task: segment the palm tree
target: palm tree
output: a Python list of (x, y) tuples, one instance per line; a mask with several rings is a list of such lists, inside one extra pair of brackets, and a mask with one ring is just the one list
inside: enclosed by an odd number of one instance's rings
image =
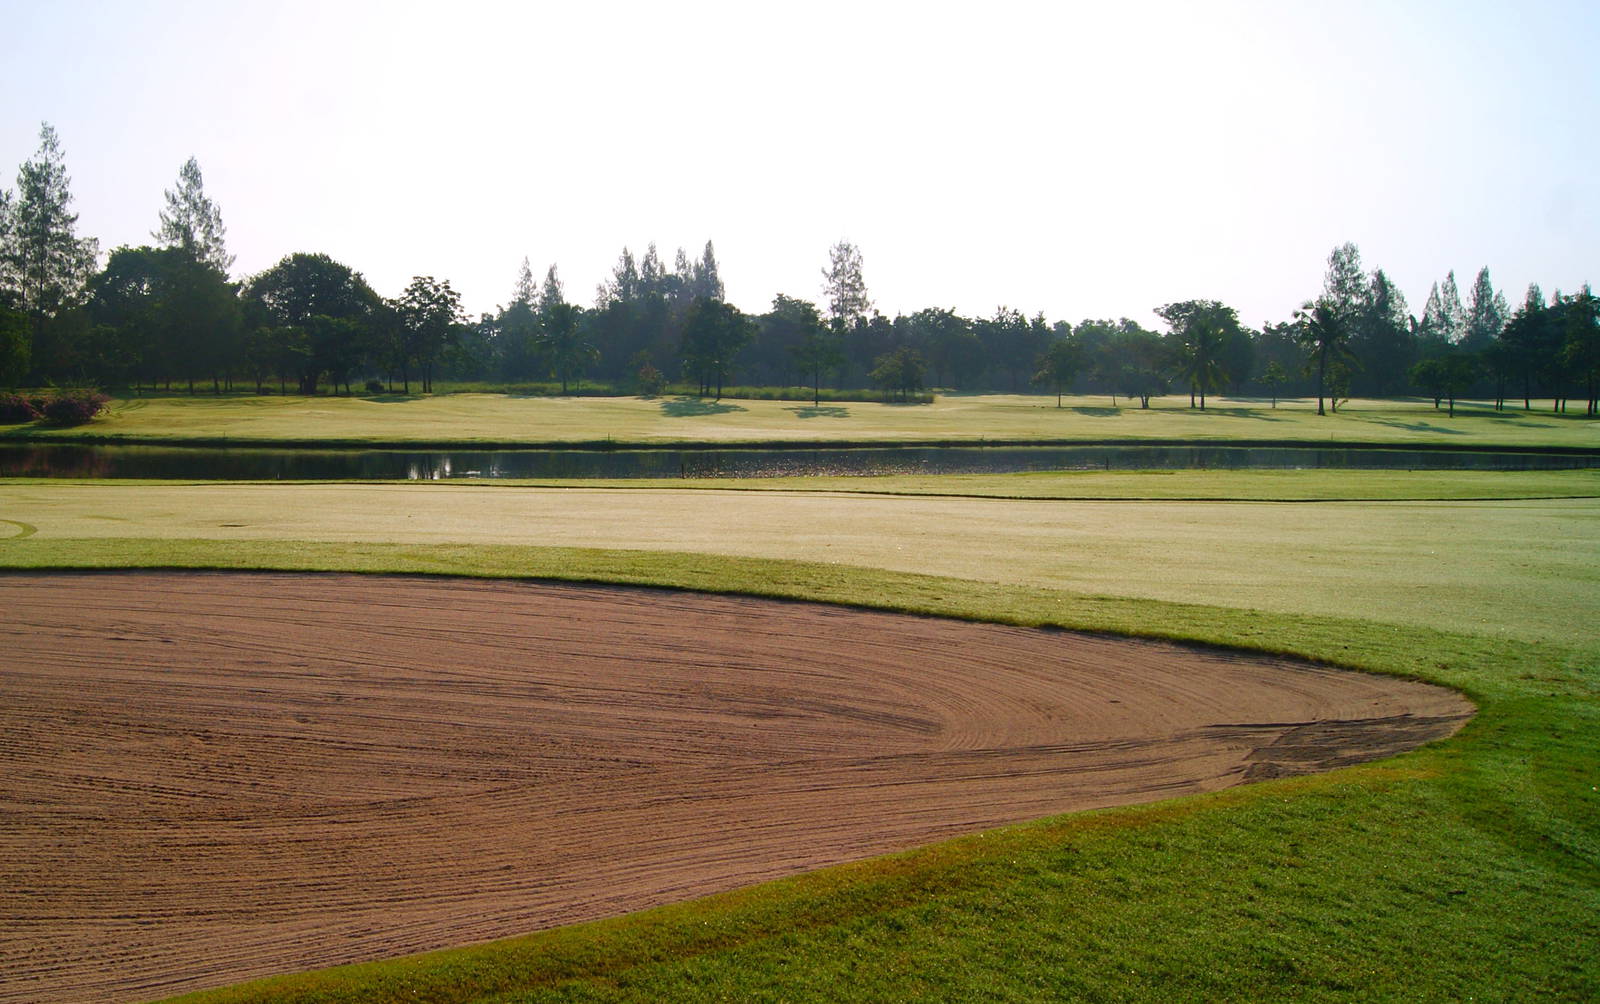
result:
[(1297, 324), (1296, 340), (1312, 351), (1316, 360), (1317, 378), (1318, 415), (1324, 415), (1325, 384), (1329, 365), (1354, 358), (1349, 346), (1351, 330), (1346, 318), (1333, 301), (1325, 297), (1316, 301), (1303, 304), (1294, 314)]
[(1183, 330), (1183, 341), (1176, 363), (1177, 376), (1191, 385), (1191, 391), (1198, 390), (1200, 410), (1206, 410), (1206, 391), (1221, 388), (1229, 377), (1219, 356), (1222, 351), (1225, 331), (1221, 324), (1207, 312), (1201, 311), (1191, 317)]

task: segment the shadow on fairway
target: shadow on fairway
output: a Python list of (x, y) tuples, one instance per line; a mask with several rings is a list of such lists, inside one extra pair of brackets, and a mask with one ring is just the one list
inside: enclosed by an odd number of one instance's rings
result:
[(850, 413), (848, 408), (840, 406), (797, 406), (784, 409), (791, 412), (801, 419), (805, 419), (821, 417), (832, 418), (848, 418)]
[(670, 400), (662, 400), (661, 411), (666, 417), (689, 417), (747, 411), (742, 406), (698, 398), (681, 397)]
[(1446, 425), (1437, 425), (1425, 420), (1414, 422), (1403, 422), (1395, 420), (1373, 419), (1374, 424), (1417, 432), (1457, 435), (1465, 434), (1465, 430), (1450, 427)]

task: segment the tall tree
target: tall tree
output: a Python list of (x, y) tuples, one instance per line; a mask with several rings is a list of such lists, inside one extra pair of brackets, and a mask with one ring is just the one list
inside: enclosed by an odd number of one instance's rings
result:
[(1332, 250), (1329, 256), (1324, 285), (1323, 297), (1334, 303), (1341, 310), (1352, 316), (1364, 308), (1368, 283), (1362, 266), (1359, 249), (1354, 243), (1346, 243)]
[(693, 298), (698, 299), (723, 300), (725, 296), (724, 284), (720, 277), (720, 270), (716, 259), (712, 241), (707, 239), (701, 258), (694, 267), (692, 290)]
[(1548, 310), (1540, 287), (1535, 283), (1528, 287), (1523, 305), (1512, 315), (1500, 333), (1500, 341), (1507, 346), (1513, 372), (1521, 378), (1525, 410), (1531, 410), (1532, 387), (1536, 378), (1543, 376), (1548, 369), (1547, 358), (1552, 354), (1556, 341), (1552, 316)]
[(1600, 414), (1600, 302), (1586, 283), (1579, 293), (1565, 300), (1562, 305), (1564, 316), (1561, 358), (1572, 374), (1583, 382), (1586, 402), (1586, 416), (1592, 418)]
[(1449, 344), (1449, 323), (1443, 303), (1439, 283), (1435, 282), (1430, 289), (1421, 318), (1417, 326), (1416, 337), (1420, 343), (1419, 350), (1426, 352), (1432, 351), (1441, 346)]
[(1450, 270), (1439, 288), (1439, 294), (1441, 329), (1447, 342), (1457, 345), (1466, 335), (1466, 317), (1453, 270)]
[(1078, 345), (1069, 337), (1059, 337), (1052, 340), (1038, 358), (1036, 371), (1033, 378), (1034, 383), (1053, 389), (1058, 396), (1057, 408), (1061, 408), (1064, 391), (1076, 375), (1081, 357)]
[(77, 302), (94, 267), (99, 245), (93, 238), (78, 238), (75, 232), (78, 216), (69, 209), (72, 199), (62, 151), (54, 127), (42, 123), (38, 152), (19, 167), (16, 195), (11, 207), (7, 239), (1, 253), (5, 273), (15, 284), (16, 305), (30, 317), (36, 366), (40, 359), (39, 345), (47, 321)]
[(1193, 300), (1163, 305), (1154, 312), (1170, 324), (1175, 344), (1174, 360), (1178, 377), (1188, 383), (1191, 389), (1191, 407), (1198, 391), (1200, 409), (1205, 411), (1207, 391), (1221, 388), (1232, 376), (1227, 369), (1225, 349), (1229, 342), (1242, 332), (1234, 309), (1212, 300)]
[(1372, 272), (1362, 310), (1351, 336), (1352, 353), (1360, 360), (1365, 389), (1378, 396), (1387, 396), (1404, 392), (1405, 374), (1416, 355), (1410, 328), (1408, 306), (1404, 296), (1381, 268)]
[(683, 334), (682, 355), (686, 369), (696, 374), (700, 382), (702, 395), (709, 392), (714, 384), (716, 400), (720, 400), (725, 380), (732, 370), (734, 358), (738, 351), (754, 337), (755, 324), (734, 306), (723, 301), (706, 298), (696, 300), (688, 316)]
[(1350, 330), (1348, 318), (1340, 312), (1336, 304), (1326, 299), (1305, 303), (1295, 314), (1298, 325), (1297, 339), (1312, 352), (1317, 374), (1318, 415), (1325, 415), (1324, 403), (1330, 370), (1348, 358)]
[(225, 244), (226, 229), (218, 206), (204, 192), (202, 175), (196, 159), (191, 156), (180, 169), (177, 188), (164, 191), (166, 208), (159, 213), (159, 228), (151, 234), (164, 247), (182, 248), (226, 277), (236, 258), (227, 252)]
[(485, 332), (491, 336), (490, 352), (502, 377), (513, 381), (533, 378), (538, 368), (539, 330), (537, 307), (539, 287), (532, 274), (529, 260), (525, 257), (520, 265), (510, 301), (488, 325)]
[(424, 394), (433, 391), (433, 369), (457, 336), (457, 329), (464, 319), (460, 305), (460, 297), (447, 280), (437, 280), (430, 276), (416, 276), (399, 299), (400, 312), (408, 333), (412, 356), (421, 367)]
[(566, 303), (562, 283), (558, 275), (557, 265), (552, 263), (549, 267), (545, 278), (539, 292), (538, 303), (538, 310), (542, 315), (558, 304)]
[[(308, 341), (297, 383), (301, 393), (314, 394), (323, 374), (347, 369), (350, 360), (360, 354), (365, 334), (370, 331), (370, 317), (379, 300), (361, 274), (323, 254), (293, 253), (251, 279), (244, 286), (243, 294), (246, 306), (258, 325), (269, 328), (292, 329)], [(391, 359), (391, 364), (405, 371), (413, 357), (403, 352)], [(317, 317), (352, 321), (350, 325), (332, 325), (314, 321)], [(281, 344), (294, 344), (295, 338), (284, 338)]]
[(532, 275), (529, 259), (525, 256), (522, 260), (513, 289), (512, 304), (521, 304), (530, 308), (536, 305), (539, 293), (538, 284)]
[(841, 240), (831, 247), (829, 253), (829, 265), (822, 273), (824, 280), (824, 296), (830, 322), (839, 330), (852, 326), (865, 317), (872, 306), (864, 279), (862, 254), (859, 249), (849, 241)]
[(1503, 295), (1495, 290), (1490, 279), (1489, 270), (1486, 266), (1480, 269), (1471, 292), (1464, 325), (1463, 346), (1473, 352), (1481, 352), (1490, 346), (1498, 338), (1510, 315), (1507, 303)]
[(814, 304), (779, 294), (774, 300), (773, 313), (790, 327), (798, 336), (791, 350), (796, 365), (800, 372), (809, 378), (813, 388), (814, 408), (820, 404), (820, 383), (824, 374), (838, 368), (844, 360), (839, 333), (823, 324), (820, 313)]

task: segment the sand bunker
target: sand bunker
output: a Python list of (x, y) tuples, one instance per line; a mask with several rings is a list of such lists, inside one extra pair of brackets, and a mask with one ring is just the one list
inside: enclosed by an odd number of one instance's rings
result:
[(1453, 732), (1472, 710), (1458, 695), (1417, 683), (1176, 646), (747, 599), (604, 587), (336, 575), (114, 573), (0, 575), (0, 973), (0, 1001), (150, 998), (260, 976), (472, 942), (633, 910), (1045, 814), (1162, 798), (1380, 757)]

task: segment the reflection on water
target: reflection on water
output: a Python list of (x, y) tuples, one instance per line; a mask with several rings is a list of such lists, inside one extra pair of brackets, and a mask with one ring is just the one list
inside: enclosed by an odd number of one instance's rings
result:
[(533, 478), (544, 479), (774, 477), (782, 476), (989, 473), (1059, 470), (1228, 469), (1342, 468), (1439, 470), (1456, 469), (1515, 470), (1590, 468), (1600, 466), (1600, 453), (1540, 453), (1354, 448), (1199, 446), (964, 447), (853, 449), (670, 450), (357, 451), (123, 446), (0, 444), (0, 476), (111, 478), (254, 480)]

